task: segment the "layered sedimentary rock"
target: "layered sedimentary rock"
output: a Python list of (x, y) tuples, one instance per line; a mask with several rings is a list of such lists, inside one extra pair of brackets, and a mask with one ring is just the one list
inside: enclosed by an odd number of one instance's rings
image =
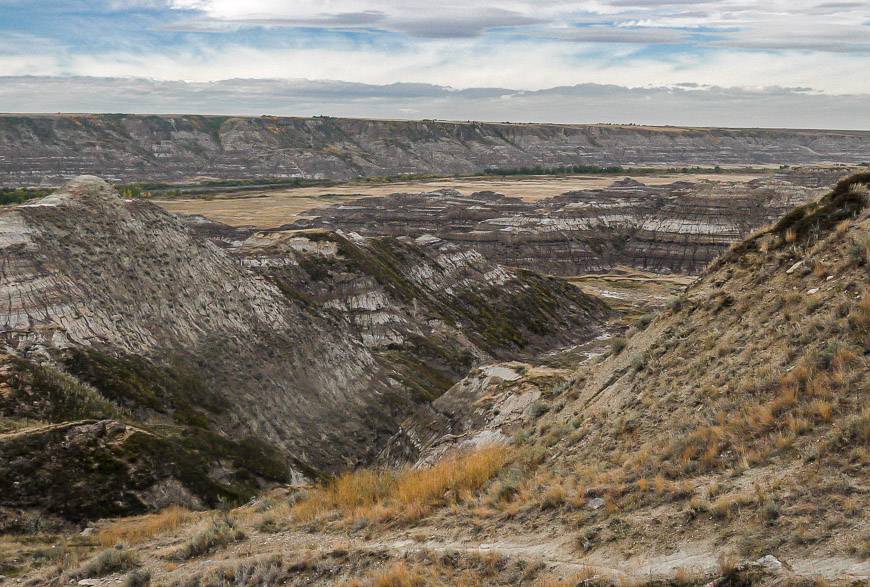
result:
[[(0, 451), (9, 465), (0, 482), (15, 487), (46, 463), (22, 448), (41, 444), (60, 453), (73, 436), (81, 446), (69, 464), (95, 473), (87, 483), (108, 489), (86, 508), (84, 494), (71, 515), (90, 515), (95, 511), (136, 511), (160, 500), (150, 497), (170, 477), (196, 499), (243, 496), (261, 483), (334, 470), (371, 460), (409, 412), (439, 395), (476, 364), (496, 358), (521, 357), (595, 336), (609, 309), (559, 280), (497, 266), (480, 255), (442, 242), (349, 237), (321, 232), (256, 234), (223, 248), (148, 201), (122, 201), (104, 181), (84, 176), (50, 197), (0, 211), (0, 301), (0, 333), (6, 354), (0, 362), (0, 416), (23, 422), (26, 430), (0, 435)], [(0, 489), (17, 507), (39, 497), (39, 488), (56, 492), (52, 475), (26, 486), (26, 494)]]
[(481, 252), (491, 260), (510, 266), (528, 268), (563, 276), (607, 270), (619, 264), (660, 273), (696, 273), (734, 242), (820, 192), (815, 188), (790, 182), (786, 175), (756, 180), (747, 184), (707, 181), (649, 185), (630, 179), (620, 180), (605, 188), (570, 192), (557, 197), (531, 202), (490, 192), (479, 192), (467, 195), (452, 190), (369, 198), (312, 211), (309, 217), (293, 223), (294, 227), (323, 227), (360, 233), (416, 236), (429, 235)]
[[(424, 352), (419, 358), (430, 368), (447, 358), (459, 359), (463, 368), (454, 372), (464, 374), (470, 365), (484, 361), (532, 355), (597, 334), (597, 326), (610, 312), (598, 299), (577, 295), (569, 283), (529, 271), (509, 269), (488, 260), (477, 251), (462, 248), (432, 236), (393, 238), (389, 237), (365, 238), (358, 235), (311, 230), (257, 233), (232, 250), (244, 264), (276, 284), (288, 296), (307, 308), (342, 316), (364, 344), (374, 350)], [(450, 351), (449, 356), (424, 356), (428, 352)], [(574, 324), (570, 333), (563, 325)]]
[(387, 121), (321, 118), (107, 115), (64, 115), (0, 116), (0, 186), (46, 184), (55, 185), (78, 174), (96, 174), (123, 181), (180, 180), (205, 176), (215, 178), (268, 178), (291, 177), (342, 179), (360, 176), (388, 176), (412, 173), (476, 173), (486, 169), (536, 166), (670, 164), (789, 164), (823, 162), (857, 163), (866, 161), (870, 146), (870, 133), (854, 131), (662, 128), (608, 125), (564, 125), (425, 121)]

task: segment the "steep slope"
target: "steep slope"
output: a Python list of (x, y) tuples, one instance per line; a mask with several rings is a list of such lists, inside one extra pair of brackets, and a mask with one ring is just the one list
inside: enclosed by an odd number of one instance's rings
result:
[[(600, 333), (599, 325), (611, 314), (604, 304), (593, 298), (577, 294), (577, 289), (565, 282), (528, 271), (509, 269), (486, 260), (479, 252), (463, 249), (426, 234), (413, 240), (408, 238), (363, 238), (353, 233), (346, 235), (314, 230), (260, 233), (246, 240), (236, 252), (246, 264), (276, 283), (285, 294), (307, 306), (341, 314), (367, 346), (375, 350), (392, 351), (408, 347), (433, 351), (451, 348), (454, 355), (465, 355), (461, 360), (463, 375), (472, 364), (507, 358), (528, 358), (543, 351), (589, 339)], [(438, 363), (440, 357), (429, 355), (424, 362), (431, 366)]]
[[(456, 250), (429, 255), (412, 243), (351, 241), (327, 234), (252, 239), (237, 250), (225, 250), (191, 232), (183, 222), (150, 203), (121, 200), (104, 181), (83, 176), (47, 198), (0, 211), (0, 241), (3, 263), (0, 322), (5, 350), (0, 406), (11, 431), (0, 437), (1, 452), (12, 465), (0, 478), (4, 505), (35, 506), (41, 495), (76, 491), (77, 499), (49, 502), (69, 515), (134, 511), (165, 500), (150, 497), (165, 482), (181, 482), (190, 502), (248, 495), (262, 483), (331, 471), (371, 460), (400, 422), (419, 403), (437, 397), (470, 367), (487, 358), (523, 356), (595, 336), (609, 310), (564, 283), (527, 273), (513, 272)], [(401, 318), (401, 325), (383, 340), (374, 328), (376, 313), (366, 322), (353, 311), (370, 297)], [(55, 470), (68, 464), (67, 482), (58, 471), (24, 484), (34, 470)], [(496, 328), (480, 316), (526, 317)], [(74, 458), (56, 459), (70, 443), (81, 448)], [(94, 475), (78, 484), (71, 481), (90, 469)]]
[(534, 166), (645, 164), (791, 164), (821, 162), (861, 163), (870, 149), (870, 133), (855, 131), (828, 131), (761, 129), (704, 129), (602, 125), (571, 125), (341, 119), (325, 117), (312, 118), (117, 115), (0, 115), (0, 186), (55, 184), (79, 174), (96, 174), (126, 181), (190, 179), (203, 176), (217, 178), (295, 177), (341, 179), (356, 177), (427, 173), (449, 174)]

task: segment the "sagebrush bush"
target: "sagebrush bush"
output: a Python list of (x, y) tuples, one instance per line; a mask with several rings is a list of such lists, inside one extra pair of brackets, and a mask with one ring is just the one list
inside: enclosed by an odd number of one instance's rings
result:
[(188, 559), (201, 556), (228, 544), (242, 540), (247, 536), (241, 529), (236, 528), (231, 520), (224, 518), (212, 520), (206, 527), (196, 534), (176, 552), (176, 559)]
[(124, 587), (149, 587), (151, 583), (151, 573), (145, 570), (135, 569), (125, 578)]
[(627, 345), (627, 340), (623, 337), (616, 337), (610, 340), (610, 344), (611, 350), (614, 355), (621, 353)]
[(131, 570), (139, 564), (137, 559), (134, 554), (125, 549), (109, 548), (99, 553), (88, 561), (80, 570), (75, 573), (75, 577), (86, 578), (102, 577), (109, 574)]

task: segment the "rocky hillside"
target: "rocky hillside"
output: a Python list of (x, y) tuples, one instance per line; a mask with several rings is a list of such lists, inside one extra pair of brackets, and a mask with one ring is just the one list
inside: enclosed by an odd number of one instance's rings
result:
[(78, 174), (95, 174), (121, 181), (161, 181), (197, 178), (271, 178), (294, 177), (338, 179), (423, 173), (451, 174), (534, 166), (669, 164), (790, 164), (824, 162), (857, 163), (866, 161), (870, 146), (870, 133), (845, 131), (662, 128), (607, 125), (563, 125), (420, 121), (390, 121), (320, 118), (106, 115), (0, 115), (0, 186), (57, 184)]
[[(847, 583), (870, 576), (867, 510), (870, 506), (867, 487), (870, 441), (870, 174), (847, 178), (820, 201), (795, 209), (774, 225), (734, 247), (653, 320), (636, 325), (625, 338), (614, 339), (608, 355), (585, 363), (574, 373), (509, 364), (472, 374), (408, 421), (384, 454), (391, 463), (407, 457), (423, 466), (453, 447), (508, 437), (534, 460), (497, 477), (488, 494), (469, 506), (465, 519), (454, 512), (430, 524), (476, 525), (478, 542), (534, 532), (563, 537), (551, 546), (561, 556), (592, 566), (641, 573), (665, 572), (688, 585), (747, 567), (776, 576), (768, 581), (796, 581), (795, 576), (820, 575)], [(761, 560), (748, 567), (738, 561)]]
[(0, 506), (43, 506), (73, 517), (132, 512), (180, 501), (193, 505), (245, 497), (270, 482), (291, 480), (370, 461), (411, 410), (441, 394), (474, 365), (497, 358), (518, 358), (596, 337), (610, 310), (562, 281), (501, 267), (436, 239), (419, 242), (341, 236), (321, 231), (256, 235), (232, 247), (220, 247), (152, 203), (122, 200), (103, 180), (83, 176), (49, 197), (0, 211), (0, 234), (3, 361), (0, 373), (0, 455), (6, 465), (0, 473)]
[(353, 202), (310, 211), (308, 216), (288, 226), (297, 228), (316, 227), (354, 231), (364, 235), (385, 234), (416, 237), (429, 234), (481, 253), (495, 262), (566, 276), (605, 271), (620, 265), (658, 273), (696, 274), (731, 245), (791, 209), (821, 195), (820, 188), (806, 184), (806, 175), (796, 172), (785, 172), (746, 183), (700, 181), (650, 185), (625, 177), (604, 188), (577, 191), (533, 202), (490, 192), (479, 192), (468, 195), (452, 190), (365, 198)]

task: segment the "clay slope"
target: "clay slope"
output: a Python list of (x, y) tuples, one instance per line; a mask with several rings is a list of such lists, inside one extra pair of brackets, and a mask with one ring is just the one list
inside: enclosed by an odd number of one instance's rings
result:
[[(37, 506), (41, 494), (75, 493), (76, 499), (47, 503), (70, 515), (89, 515), (97, 511), (122, 513), (172, 501), (171, 489), (193, 503), (246, 496), (264, 484), (368, 462), (416, 405), (436, 397), (475, 364), (493, 357), (530, 356), (545, 349), (595, 336), (609, 310), (560, 281), (514, 272), (454, 249), (428, 251), (413, 243), (352, 241), (329, 233), (256, 237), (235, 250), (224, 250), (195, 234), (178, 219), (147, 202), (121, 200), (104, 181), (83, 176), (48, 198), (0, 211), (0, 241), (3, 263), (0, 322), (5, 350), (0, 409), (11, 422), (8, 435), (0, 436), (4, 460), (13, 464), (0, 478), (4, 505)], [(21, 481), (42, 469), (53, 472), (23, 485)], [(58, 460), (65, 446), (82, 449)], [(481, 316), (502, 316), (497, 326)]]
[(80, 174), (95, 174), (125, 181), (190, 179), (203, 176), (215, 178), (270, 178), (293, 177), (343, 179), (355, 177), (426, 173), (449, 174), (534, 166), (664, 164), (791, 164), (821, 162), (859, 163), (866, 160), (870, 139), (867, 132), (758, 129), (703, 129), (601, 125), (558, 125), (427, 121), (392, 121), (320, 118), (114, 115), (0, 115), (0, 186), (55, 184)]
[[(499, 476), (482, 503), (490, 510), (474, 524), (487, 529), (476, 540), (541, 531), (561, 538), (552, 545), (581, 563), (640, 574), (675, 573), (700, 583), (733, 569), (735, 562), (770, 555), (776, 559), (766, 567), (782, 579), (793, 574), (866, 581), (870, 573), (868, 466), (870, 445), (870, 174), (846, 179), (820, 201), (795, 209), (773, 225), (732, 248), (649, 324), (642, 323), (614, 343), (610, 355), (583, 365), (574, 374), (521, 370), (515, 364), (472, 376), (452, 388), (428, 409), (405, 422), (387, 454), (405, 454), (421, 463), (468, 440), (507, 436), (538, 464), (516, 466), (513, 473)], [(450, 516), (460, 528), (482, 514), (470, 507), (467, 520)]]

